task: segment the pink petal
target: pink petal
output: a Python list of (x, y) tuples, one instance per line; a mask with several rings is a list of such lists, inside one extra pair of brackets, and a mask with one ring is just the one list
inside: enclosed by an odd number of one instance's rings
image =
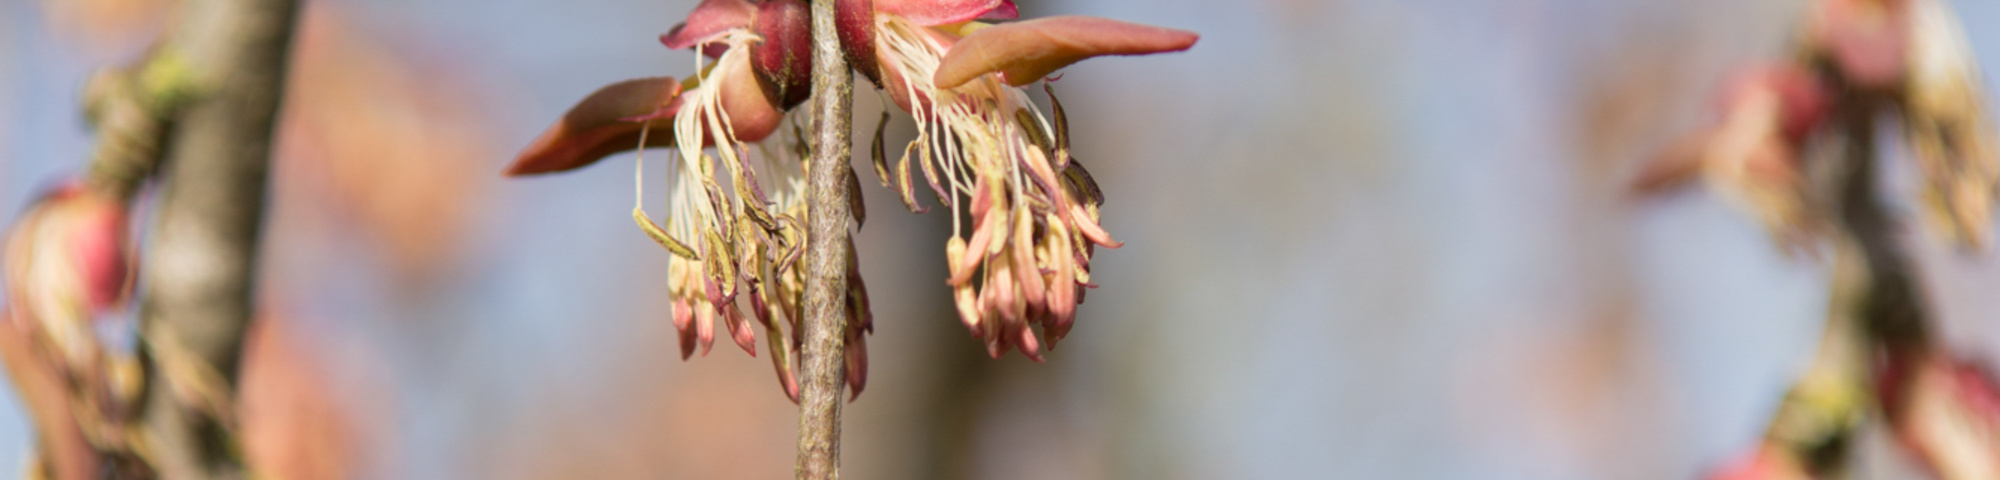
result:
[(1003, 0), (874, 0), (874, 10), (879, 14), (895, 15), (924, 26), (931, 26), (958, 23), (978, 19), (998, 9), (1015, 10), (1011, 1)]
[[(583, 167), (612, 154), (637, 148), (644, 124), (627, 120), (636, 117), (661, 115), (663, 110), (671, 105), (681, 91), (681, 85), (670, 77), (654, 77), (624, 81), (601, 88), (580, 102), (520, 153), (505, 173), (510, 176), (557, 172)], [(673, 142), (671, 122), (655, 122), (646, 138), (648, 147), (672, 146)], [(672, 117), (671, 110), (662, 115)]]
[(964, 37), (946, 53), (934, 77), (937, 88), (953, 88), (987, 73), (1000, 72), (1009, 84), (1019, 86), (1034, 82), (1061, 68), (1087, 58), (1105, 55), (1140, 55), (1187, 50), (1198, 40), (1199, 36), (1193, 32), (1085, 16), (1058, 16), (993, 26), (977, 30)]
[(689, 15), (686, 22), (677, 25), (667, 33), (660, 37), (660, 41), (669, 48), (678, 50), (689, 48), (731, 29), (751, 27), (758, 7), (747, 0), (703, 0)]
[[(727, 72), (712, 72), (711, 85), (721, 89), (722, 107), (730, 116), (732, 131), (739, 141), (748, 142), (760, 141), (776, 131), (784, 116), (778, 105), (768, 95), (755, 76), (750, 62), (741, 62)], [(714, 139), (704, 139), (704, 144), (713, 144)]]

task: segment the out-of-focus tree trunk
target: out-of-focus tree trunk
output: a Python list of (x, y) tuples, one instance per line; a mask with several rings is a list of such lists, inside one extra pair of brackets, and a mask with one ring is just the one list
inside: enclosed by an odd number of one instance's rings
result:
[(163, 183), (150, 245), (143, 264), (142, 331), (156, 359), (150, 377), (156, 380), (147, 400), (146, 427), (155, 442), (157, 466), (166, 478), (240, 478), (246, 474), (232, 434), (223, 429), (230, 412), (202, 412), (190, 408), (186, 394), (233, 399), (243, 337), (252, 317), (254, 277), (274, 127), (283, 88), (297, 6), (296, 0), (187, 0), (166, 48), (187, 62), (196, 92), (178, 115), (161, 175)]

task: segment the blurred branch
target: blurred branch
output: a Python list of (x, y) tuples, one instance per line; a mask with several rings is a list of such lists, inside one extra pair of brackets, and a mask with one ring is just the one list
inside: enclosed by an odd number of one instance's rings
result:
[(850, 136), (850, 114), (853, 80), (835, 32), (834, 0), (812, 0), (813, 73), (811, 112), (811, 153), (808, 177), (809, 186), (807, 271), (800, 404), (801, 408), (796, 473), (800, 479), (831, 479), (838, 478), (841, 395), (846, 373), (843, 357), (850, 241), (849, 224), (852, 192), (848, 189)]
[[(1766, 444), (1785, 453), (1816, 478), (1837, 478), (1847, 474), (1860, 425), (1876, 405), (1878, 355), (1921, 356), (1930, 344), (1926, 312), (1915, 279), (1915, 269), (1896, 237), (1897, 225), (1877, 193), (1879, 153), (1876, 140), (1877, 120), (1889, 100), (1873, 92), (1844, 88), (1832, 121), (1841, 156), (1829, 159), (1834, 170), (1829, 182), (1831, 206), (1838, 215), (1834, 278), (1827, 325), (1817, 356), (1804, 377), (1788, 392), (1766, 436)], [(1917, 364), (1890, 360), (1889, 365)]]
[(89, 163), (87, 184), (128, 201), (158, 167), (175, 112), (191, 91), (189, 73), (179, 57), (165, 50), (154, 50), (134, 66), (104, 71), (93, 76), (85, 90), (85, 111), (98, 135)]
[(145, 427), (158, 469), (167, 478), (240, 478), (246, 476), (235, 442), (224, 426), (230, 415), (226, 409), (195, 408), (196, 400), (233, 399), (243, 337), (252, 316), (255, 263), (272, 142), (297, 8), (296, 0), (188, 0), (167, 50), (185, 61), (197, 91), (178, 112), (161, 173), (163, 185), (148, 255), (144, 257), (141, 331), (155, 361), (148, 377), (166, 382), (148, 390)]

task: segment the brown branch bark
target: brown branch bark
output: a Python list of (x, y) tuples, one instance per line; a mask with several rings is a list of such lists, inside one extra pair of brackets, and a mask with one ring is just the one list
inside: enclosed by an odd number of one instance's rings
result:
[(813, 80), (810, 171), (809, 175), (809, 245), (806, 253), (807, 281), (801, 367), (800, 417), (796, 474), (799, 479), (838, 479), (841, 395), (845, 380), (843, 350), (851, 210), (846, 176), (850, 166), (850, 115), (853, 80), (834, 29), (834, 0), (812, 0)]
[[(224, 428), (229, 410), (203, 409), (190, 405), (189, 392), (233, 398), (243, 336), (253, 316), (254, 277), (273, 134), (283, 89), (297, 7), (296, 0), (187, 0), (168, 47), (187, 61), (197, 91), (179, 113), (161, 173), (162, 186), (151, 243), (142, 267), (141, 329), (156, 360), (148, 376), (156, 380), (147, 400), (146, 427), (154, 460), (165, 478), (242, 478), (245, 472), (231, 434)], [(189, 373), (218, 380), (216, 386), (190, 381)]]

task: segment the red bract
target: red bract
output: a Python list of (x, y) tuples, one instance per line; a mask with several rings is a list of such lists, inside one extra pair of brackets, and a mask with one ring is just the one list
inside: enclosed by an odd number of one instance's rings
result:
[[(730, 119), (725, 135), (735, 141), (756, 142), (768, 137), (783, 120), (783, 112), (802, 102), (810, 94), (810, 54), (809, 9), (801, 0), (772, 0), (754, 4), (745, 0), (704, 0), (686, 21), (659, 38), (669, 48), (680, 49), (706, 46), (705, 54), (718, 60), (710, 70), (677, 84), (669, 76), (632, 80), (608, 85), (582, 100), (524, 150), (505, 173), (515, 175), (558, 172), (587, 166), (609, 155), (638, 148), (678, 146), (673, 121), (685, 101), (678, 96), (700, 89), (718, 93), (711, 103)], [(749, 60), (721, 61), (722, 57), (739, 43), (749, 55)], [(719, 130), (709, 129), (700, 140), (703, 147), (715, 145)], [(647, 144), (638, 145), (643, 131)]]
[(654, 114), (672, 105), (682, 90), (681, 84), (669, 76), (624, 81), (604, 87), (582, 100), (528, 146), (505, 173), (513, 176), (565, 171), (588, 165), (611, 154), (637, 148), (642, 131), (649, 128), (646, 147), (664, 147), (673, 145), (672, 132), (668, 124), (650, 125), (630, 119)]
[(941, 88), (957, 87), (981, 75), (998, 72), (1009, 85), (1020, 86), (1035, 82), (1054, 71), (1090, 57), (1109, 55), (1140, 55), (1187, 50), (1199, 39), (1197, 34), (1186, 31), (1085, 16), (1061, 16), (998, 25), (974, 30), (948, 49), (934, 77), (934, 84)]
[(131, 278), (126, 236), (127, 206), (117, 199), (79, 184), (69, 184), (48, 193), (25, 212), (8, 234), (5, 246), (8, 283), (16, 304), (25, 304), (27, 309), (52, 315), (71, 312), (84, 315), (95, 315), (123, 304)]
[(754, 30), (764, 40), (752, 50), (754, 70), (770, 98), (775, 99), (782, 109), (789, 109), (805, 101), (810, 95), (812, 63), (810, 20), (810, 7), (800, 0), (769, 0), (759, 5)]

